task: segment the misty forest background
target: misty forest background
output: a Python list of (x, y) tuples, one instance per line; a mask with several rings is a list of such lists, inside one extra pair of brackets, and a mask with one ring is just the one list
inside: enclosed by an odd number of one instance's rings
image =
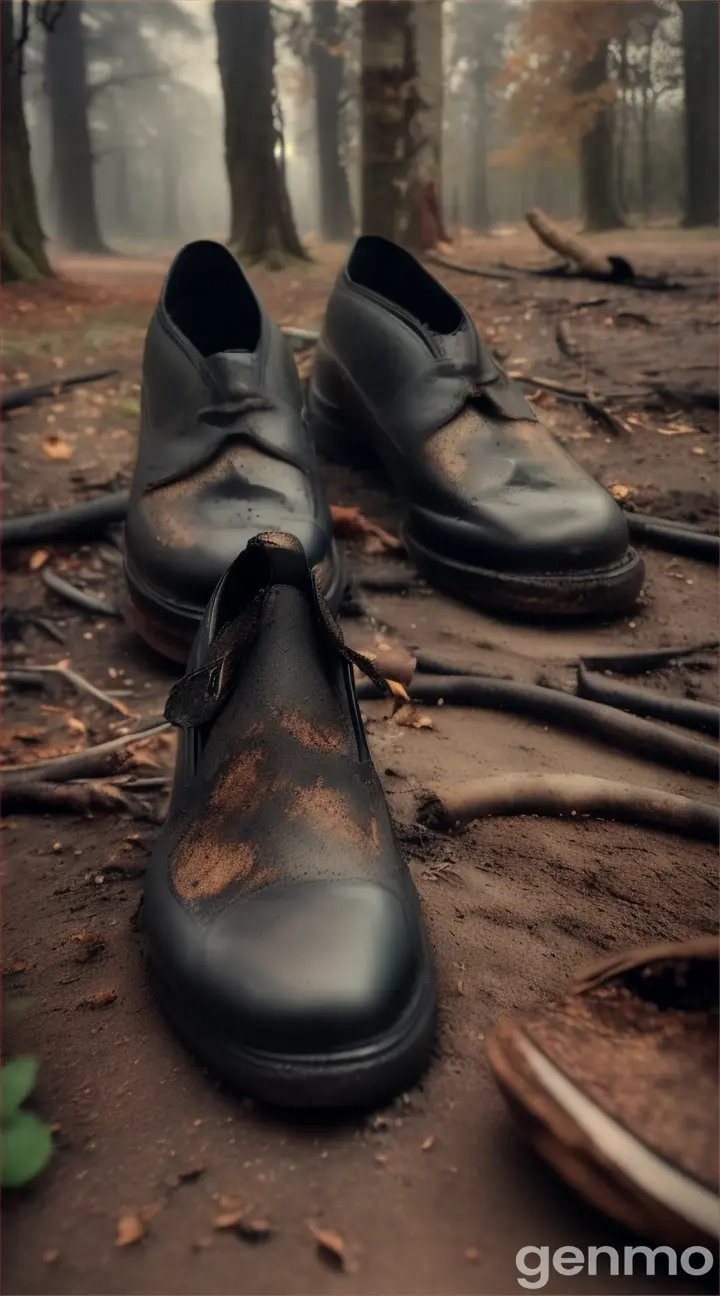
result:
[(535, 204), (557, 219), (579, 219), (590, 232), (652, 222), (677, 222), (689, 227), (718, 224), (718, 6), (715, 0), (404, 0), (217, 0), (69, 0), (35, 4), (2, 0), (2, 278), (31, 281), (51, 274), (45, 242), (78, 253), (143, 252), (203, 236), (226, 239), (241, 258), (278, 267), (308, 255), (314, 240), (344, 241), (359, 231), (386, 235), (419, 252), (467, 232), (487, 233), (518, 220)]

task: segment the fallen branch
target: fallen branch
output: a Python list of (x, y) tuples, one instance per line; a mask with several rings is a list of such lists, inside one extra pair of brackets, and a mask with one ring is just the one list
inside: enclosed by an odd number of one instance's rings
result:
[(710, 733), (717, 737), (720, 729), (720, 708), (711, 704), (634, 687), (621, 683), (587, 670), (581, 663), (577, 670), (576, 695), (643, 716), (648, 716), (700, 732)]
[(62, 392), (76, 386), (93, 383), (117, 375), (119, 370), (113, 369), (60, 379), (36, 386), (31, 386), (9, 390), (0, 396), (0, 412), (5, 413), (20, 408), (27, 407), (39, 399), (55, 397)]
[(449, 260), (433, 253), (427, 253), (424, 259), (431, 264), (459, 273), (492, 280), (513, 281), (517, 279), (517, 273), (500, 270), (486, 270)]
[(3, 794), (27, 783), (46, 782), (63, 782), (86, 778), (92, 779), (117, 772), (118, 766), (117, 754), (132, 744), (143, 742), (169, 730), (171, 725), (164, 721), (150, 727), (119, 736), (104, 743), (76, 752), (32, 764), (0, 767)]
[(613, 820), (668, 831), (717, 843), (720, 826), (720, 810), (714, 805), (646, 786), (629, 784), (584, 775), (518, 775), (510, 774), (470, 780), (432, 794), (421, 804), (418, 816), (422, 826), (450, 830), (477, 819), (493, 815), (536, 815), (573, 818), (584, 816)]
[(64, 811), (89, 814), (95, 811), (111, 812), (121, 810), (127, 811), (137, 818), (148, 818), (151, 814), (150, 807), (135, 797), (129, 796), (112, 785), (100, 785), (93, 782), (79, 784), (46, 782), (39, 781), (2, 786), (2, 811), (16, 813), (26, 811), (35, 812), (39, 810)]
[(573, 261), (583, 273), (584, 277), (594, 280), (619, 282), (633, 278), (634, 272), (629, 263), (622, 258), (615, 258), (618, 263), (615, 267), (611, 258), (596, 253), (583, 242), (560, 228), (539, 208), (533, 208), (525, 214), (527, 223), (543, 244), (567, 260)]
[[(34, 678), (39, 678), (42, 686), (42, 676), (50, 674), (57, 675), (64, 679), (79, 692), (84, 692), (126, 717), (130, 715), (128, 708), (121, 702), (99, 689), (74, 670), (61, 664), (53, 665), (33, 665), (28, 667), (27, 674)], [(19, 682), (19, 678), (25, 673), (22, 667), (10, 672), (0, 671), (0, 682), (5, 682), (9, 673), (15, 676), (15, 683)]]
[(720, 404), (720, 393), (715, 389), (701, 389), (668, 387), (664, 385), (655, 384), (652, 389), (666, 399), (671, 400), (687, 408), (705, 408), (717, 411)]
[[(718, 771), (718, 750), (710, 744), (672, 732), (653, 722), (635, 717), (610, 707), (550, 688), (511, 681), (474, 677), (415, 679), (408, 690), (411, 700), (429, 704), (459, 705), (508, 711), (590, 734), (605, 743), (633, 753), (646, 760), (716, 780)], [(357, 694), (360, 699), (377, 698), (379, 693), (370, 681), (364, 681), (357, 686)]]
[(719, 639), (687, 647), (621, 651), (617, 653), (585, 654), (580, 659), (584, 666), (592, 669), (612, 671), (618, 673), (630, 675), (643, 673), (673, 663), (678, 660), (700, 653), (716, 650), (720, 645)]
[(129, 501), (129, 491), (115, 491), (66, 508), (11, 518), (4, 518), (0, 527), (0, 542), (7, 547), (26, 545), (42, 542), (94, 537), (103, 533), (111, 524), (124, 521)]
[(720, 537), (709, 533), (686, 526), (669, 519), (658, 518), (627, 511), (625, 515), (631, 536), (653, 548), (690, 557), (717, 565), (720, 561)]
[(563, 267), (549, 267), (546, 271), (536, 270), (532, 273), (555, 277), (570, 277), (617, 284), (633, 288), (660, 291), (685, 290), (685, 284), (671, 282), (664, 276), (642, 276), (637, 274), (627, 259), (620, 256), (606, 256), (597, 254), (583, 241), (569, 234), (558, 226), (539, 207), (527, 212), (526, 220), (543, 244), (577, 266), (578, 270), (573, 274)]
[(46, 567), (41, 570), (41, 579), (48, 588), (61, 597), (85, 611), (96, 613), (115, 618), (122, 618), (122, 614), (118, 609), (95, 596), (79, 589), (50, 568)]

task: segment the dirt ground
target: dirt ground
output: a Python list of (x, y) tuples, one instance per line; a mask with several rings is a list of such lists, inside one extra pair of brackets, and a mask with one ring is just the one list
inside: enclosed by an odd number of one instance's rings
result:
[[(424, 1082), (385, 1111), (332, 1122), (269, 1113), (220, 1090), (169, 1035), (148, 994), (134, 918), (164, 793), (147, 790), (148, 816), (13, 815), (3, 822), (5, 992), (18, 1010), (8, 1022), (5, 1049), (35, 1053), (41, 1065), (35, 1108), (55, 1126), (56, 1156), (35, 1187), (4, 1201), (4, 1288), (7, 1293), (230, 1294), (503, 1296), (518, 1291), (515, 1253), (525, 1245), (624, 1245), (634, 1240), (585, 1206), (528, 1152), (515, 1134), (486, 1062), (485, 1043), (499, 1017), (554, 994), (575, 969), (611, 949), (716, 930), (718, 864), (712, 847), (608, 822), (496, 818), (450, 839), (414, 827), (417, 796), (442, 782), (505, 771), (577, 771), (709, 798), (708, 784), (581, 737), (497, 712), (432, 709), (432, 729), (404, 729), (387, 720), (384, 702), (364, 706), (370, 741), (421, 895), (441, 977), (441, 1027), (436, 1060)], [(166, 263), (121, 259), (63, 261), (64, 280), (52, 288), (5, 290), (2, 369), (9, 387), (113, 365), (120, 376), (20, 411), (5, 422), (5, 515), (59, 505), (129, 483), (134, 459), (143, 332)], [(644, 271), (666, 270), (690, 285), (686, 292), (666, 294), (526, 277), (511, 283), (439, 271), (509, 368), (598, 393), (716, 384), (718, 327), (713, 240), (671, 231), (624, 235), (597, 245), (628, 253)], [(66, 662), (128, 709), (127, 717), (51, 678), (42, 694), (4, 685), (3, 764), (20, 763), (103, 740), (161, 712), (174, 672), (137, 642), (122, 616), (125, 600), (119, 550), (109, 541), (85, 546), (43, 546), (7, 553), (4, 590), (5, 667)], [(703, 644), (717, 637), (717, 571), (700, 563), (647, 550), (647, 588), (636, 614), (614, 623), (553, 626), (503, 621), (443, 597), (409, 575), (405, 594), (361, 593), (368, 615), (343, 622), (351, 643), (370, 648), (378, 634), (508, 677), (572, 684), (572, 661), (585, 651)], [(538, 390), (538, 409), (575, 456), (629, 506), (709, 526), (717, 524), (717, 425), (715, 414), (657, 398), (648, 407), (630, 397), (613, 405), (626, 426), (622, 436)], [(333, 247), (299, 270), (253, 277), (278, 322), (316, 328), (342, 251)], [(398, 512), (390, 487), (367, 473), (323, 467), (330, 502), (359, 505), (374, 520), (396, 529)], [(711, 700), (717, 697), (716, 654), (702, 652), (643, 681), (676, 694)], [(552, 1277), (546, 1292), (687, 1292), (701, 1289), (689, 1279)], [(539, 259), (531, 235), (466, 241), (451, 255), (474, 264)], [(212, 1228), (227, 1196), (239, 1197), (274, 1226), (270, 1240), (254, 1243)], [(109, 615), (90, 615), (62, 602), (42, 581), (49, 566), (108, 601)], [(134, 774), (160, 776), (172, 765), (171, 736), (136, 750)], [(346, 1246), (347, 1270), (337, 1272), (319, 1252), (307, 1221), (339, 1232)], [(408, 570), (404, 562), (350, 545), (353, 575)], [(138, 1245), (116, 1248), (116, 1224), (123, 1212), (143, 1212), (148, 1234)], [(574, 358), (562, 354), (555, 339), (560, 322)]]

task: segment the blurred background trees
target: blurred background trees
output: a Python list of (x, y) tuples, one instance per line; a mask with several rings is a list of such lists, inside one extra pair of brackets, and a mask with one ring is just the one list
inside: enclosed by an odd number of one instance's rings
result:
[(47, 275), (42, 228), (60, 248), (79, 252), (140, 251), (197, 236), (225, 237), (241, 257), (279, 265), (304, 256), (314, 240), (347, 241), (359, 228), (396, 238), (419, 251), (463, 230), (486, 234), (521, 219), (529, 206), (540, 205), (554, 218), (580, 220), (589, 231), (660, 221), (697, 225), (718, 224), (718, 6), (715, 0), (309, 0), (60, 0), (41, 4), (1, 0), (3, 30), (3, 275)]

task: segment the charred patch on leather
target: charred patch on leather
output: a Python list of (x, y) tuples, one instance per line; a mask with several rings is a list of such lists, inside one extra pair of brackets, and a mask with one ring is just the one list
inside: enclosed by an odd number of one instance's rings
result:
[(299, 711), (275, 713), (283, 729), (304, 747), (312, 750), (323, 751), (329, 751), (338, 750), (343, 743), (343, 735), (340, 731), (319, 726), (301, 715)]
[(181, 837), (173, 856), (173, 880), (178, 894), (187, 900), (218, 895), (233, 883), (249, 879), (253, 872), (256, 856), (256, 845), (233, 834), (233, 827), (239, 816), (248, 815), (259, 806), (267, 790), (262, 784), (259, 767), (263, 757), (259, 749), (245, 751), (224, 769), (209, 798), (206, 814)]
[(298, 788), (287, 812), (288, 818), (302, 820), (319, 836), (324, 837), (327, 843), (340, 840), (360, 847), (368, 847), (368, 836), (374, 841), (374, 835), (354, 818), (348, 800), (341, 792), (326, 785), (322, 777), (318, 777), (311, 787)]

